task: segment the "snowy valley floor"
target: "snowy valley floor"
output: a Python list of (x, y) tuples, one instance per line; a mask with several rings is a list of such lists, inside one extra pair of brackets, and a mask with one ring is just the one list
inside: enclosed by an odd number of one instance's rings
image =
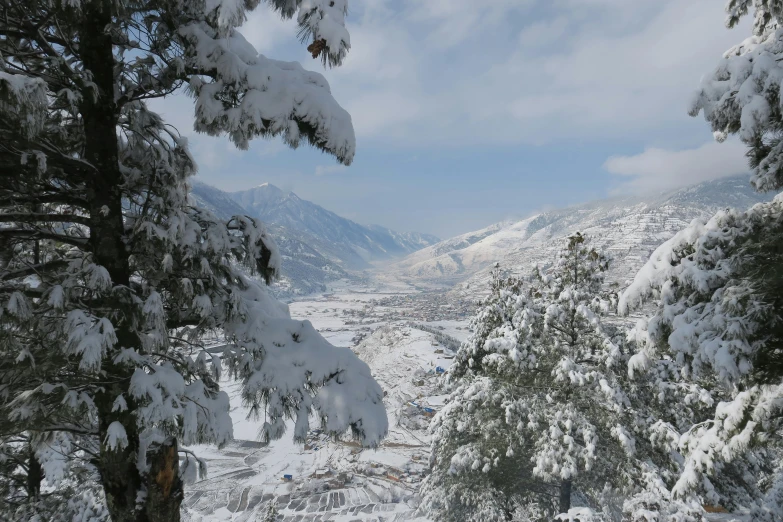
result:
[(442, 376), (437, 368), (448, 368), (453, 354), (437, 333), (445, 334), (447, 345), (468, 337), (467, 322), (472, 311), (469, 304), (444, 302), (437, 294), (424, 294), (406, 284), (386, 284), (379, 286), (336, 286), (333, 293), (306, 298), (290, 304), (292, 317), (310, 320), (331, 343), (340, 346), (349, 346), (368, 364), (386, 393), (385, 401), (390, 423), (390, 434), (379, 450), (363, 450), (351, 441), (335, 441), (313, 429), (306, 445), (293, 443), (288, 435), (268, 445), (257, 442), (258, 423), (247, 419), (247, 413), (240, 403), (238, 383), (223, 383), (231, 398), (236, 442), (222, 449), (204, 446), (191, 448), (209, 463), (209, 477), (188, 487), (185, 502), (185, 520), (204, 522), (234, 520), (239, 522), (260, 519), (266, 503), (275, 497), (285, 521), (401, 521), (416, 520), (413, 512), (414, 498), (428, 465), (429, 439), (426, 429), (431, 416), (444, 400), (440, 387)]
[[(313, 429), (305, 445), (294, 443), (288, 435), (268, 445), (257, 442), (259, 423), (247, 419), (247, 411), (241, 404), (238, 384), (225, 381), (224, 386), (230, 395), (236, 441), (223, 449), (207, 446), (191, 448), (208, 463), (208, 477), (188, 487), (184, 501), (186, 522), (249, 521), (263, 520), (263, 511), (269, 501), (275, 499), (285, 522), (313, 521), (358, 522), (427, 521), (414, 515), (415, 496), (428, 467), (429, 439), (426, 429), (432, 415), (443, 403), (442, 377), (437, 368), (448, 369), (457, 343), (469, 336), (468, 325), (475, 303), (455, 301), (444, 292), (424, 292), (406, 284), (386, 281), (377, 285), (336, 284), (330, 293), (303, 298), (290, 304), (292, 317), (310, 320), (333, 345), (351, 347), (368, 365), (386, 393), (385, 402), (390, 423), (390, 433), (379, 450), (364, 450), (351, 441), (332, 440)], [(745, 521), (735, 516), (715, 515), (714, 522)]]

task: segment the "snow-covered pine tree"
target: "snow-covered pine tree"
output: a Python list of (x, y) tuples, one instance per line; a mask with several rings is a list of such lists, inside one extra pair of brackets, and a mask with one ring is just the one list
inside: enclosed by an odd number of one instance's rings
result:
[(422, 510), (438, 520), (466, 520), (509, 519), (517, 506), (536, 503), (548, 516), (569, 511), (573, 494), (602, 509), (611, 509), (605, 500), (610, 488), (626, 489), (638, 467), (625, 465), (636, 452), (632, 426), (624, 424), (634, 419), (631, 404), (622, 387), (627, 356), (620, 345), (621, 338), (604, 320), (612, 312), (613, 298), (604, 288), (603, 276), (609, 261), (578, 233), (569, 238), (556, 264), (545, 273), (537, 272), (530, 282), (510, 280), (493, 283), (494, 292), (473, 320), (474, 333), (461, 347), (449, 374), (456, 387), (445, 406), (433, 421), (432, 472), (422, 486)]
[[(58, 342), (49, 332), (35, 329), (32, 321), (8, 320), (0, 316), (1, 332), (0, 359), (0, 492), (9, 514), (23, 521), (36, 515), (42, 519), (52, 519), (68, 505), (68, 513), (81, 516), (92, 513), (99, 520), (107, 515), (97, 487), (97, 470), (89, 461), (98, 451), (100, 444), (94, 434), (94, 421), (85, 407), (63, 407), (63, 394), (48, 392), (31, 400), (30, 394), (67, 379), (74, 386), (79, 386), (78, 368), (68, 362), (62, 351), (49, 349)], [(25, 259), (34, 265), (53, 255), (46, 241), (15, 244), (13, 252), (5, 251), (2, 268), (9, 268), (12, 253), (15, 261)]]
[[(232, 437), (227, 395), (218, 388), (223, 367), (243, 383), (243, 398), (261, 423), (261, 435), (269, 440), (283, 436), (286, 418), (295, 418), (294, 438), (305, 438), (311, 412), (317, 415), (326, 430), (335, 434), (350, 428), (363, 445), (376, 446), (388, 428), (381, 391), (366, 366), (347, 349), (333, 347), (307, 322), (291, 320), (287, 307), (273, 300), (265, 285), (279, 270), (280, 255), (261, 223), (242, 215), (225, 222), (189, 203), (187, 182), (196, 169), (183, 139), (145, 104), (183, 88), (195, 99), (195, 130), (228, 137), (242, 149), (254, 136), (280, 137), (292, 147), (306, 141), (349, 165), (354, 155), (355, 141), (350, 116), (332, 99), (326, 79), (295, 64), (268, 59), (246, 42), (236, 28), (259, 2), (168, 0), (129, 3), (100, 0), (37, 2), (9, 0), (0, 6), (0, 246), (0, 433), (3, 455), (34, 454), (40, 459), (47, 487), (56, 487), (51, 447), (54, 440), (79, 447), (68, 455), (100, 480), (101, 495), (114, 522), (178, 521), (183, 486), (179, 477), (178, 444), (224, 443)], [(350, 47), (344, 24), (347, 0), (268, 0), (269, 6), (287, 19), (295, 15), (312, 54), (330, 65), (339, 65)], [(231, 345), (222, 355), (205, 351), (201, 338), (206, 331), (219, 331)], [(69, 506), (61, 506), (56, 518), (70, 519)]]
[[(781, 302), (776, 289), (781, 288), (780, 260), (783, 200), (779, 194), (774, 200), (749, 209), (720, 212), (707, 222), (695, 222), (658, 249), (620, 300), (621, 311), (628, 312), (648, 298), (657, 302), (657, 311), (636, 329), (645, 349), (630, 362), (634, 372), (648, 370), (661, 390), (688, 390), (693, 399), (711, 407), (711, 416), (703, 420), (682, 418), (673, 404), (669, 417), (675, 420), (667, 427), (674, 446), (685, 455), (682, 471), (673, 489), (677, 495), (700, 494), (726, 504), (747, 504), (748, 488), (740, 488), (739, 493), (713, 490), (723, 483), (728, 461), (751, 470), (759, 463), (759, 451), (772, 454), (762, 458), (768, 462), (779, 461), (783, 374), (780, 363)], [(693, 102), (691, 115), (703, 113), (719, 142), (734, 134), (748, 146), (753, 186), (764, 192), (783, 188), (783, 151), (780, 82), (783, 77), (783, 3), (770, 0), (731, 0), (727, 3), (728, 27), (735, 26), (744, 15), (754, 14), (753, 35), (727, 52), (713, 73), (706, 77)], [(758, 492), (753, 520), (776, 520), (783, 517), (780, 470), (771, 477), (764, 473), (756, 473)]]
[(776, 271), (756, 272), (769, 256), (776, 256), (772, 243), (781, 231), (783, 203), (779, 197), (772, 202), (757, 205), (747, 211), (725, 210), (706, 222), (695, 222), (658, 248), (619, 300), (620, 311), (626, 314), (650, 298), (658, 305), (652, 316), (639, 321), (634, 333), (640, 351), (629, 360), (629, 369), (636, 379), (646, 379), (656, 392), (649, 406), (656, 409), (656, 423), (650, 426), (650, 436), (658, 440), (661, 450), (683, 455), (682, 463), (673, 469), (672, 491), (679, 497), (699, 496), (707, 503), (732, 508), (764, 503), (771, 514), (756, 513), (754, 520), (773, 520), (783, 515), (779, 507), (770, 508), (771, 503), (780, 503), (783, 498), (765, 499), (764, 493), (781, 494), (770, 486), (777, 472), (768, 466), (778, 461), (781, 453), (780, 436), (781, 377), (773, 367), (757, 367), (779, 354), (776, 342), (781, 310), (777, 300), (764, 298), (773, 287)]
[[(535, 489), (528, 462), (530, 455), (520, 448), (514, 453), (508, 453), (508, 447), (516, 443), (517, 437), (503, 421), (505, 403), (509, 400), (507, 388), (499, 381), (486, 376), (480, 371), (468, 375), (456, 374), (454, 365), (448, 378), (454, 387), (445, 406), (434, 419), (430, 429), (432, 433), (431, 473), (421, 485), (421, 511), (438, 521), (460, 521), (505, 520), (513, 513), (518, 502), (533, 503), (536, 497), (527, 493)], [(502, 271), (496, 266), (492, 273), (491, 293), (470, 323), (474, 332), (458, 351), (457, 360), (463, 361), (459, 367), (466, 368), (467, 353), (483, 352), (483, 344), (501, 327), (511, 324), (518, 307), (514, 306), (517, 299), (522, 299), (520, 282), (502, 278)]]
[(268, 501), (263, 510), (257, 517), (258, 522), (278, 522), (282, 518), (280, 514), (278, 509), (277, 504), (278, 499), (276, 497)]
[(779, 131), (783, 117), (780, 112), (781, 100), (779, 85), (783, 72), (783, 66), (779, 60), (783, 52), (783, 4), (777, 0), (729, 0), (726, 5), (728, 27), (735, 27), (742, 18), (752, 12), (754, 20), (751, 36), (727, 51), (713, 72), (705, 77), (692, 102), (690, 113), (695, 116), (702, 112), (711, 126), (716, 140), (721, 141), (733, 134), (748, 146), (748, 156), (753, 170), (752, 185), (761, 191), (779, 190), (783, 185), (783, 143)]

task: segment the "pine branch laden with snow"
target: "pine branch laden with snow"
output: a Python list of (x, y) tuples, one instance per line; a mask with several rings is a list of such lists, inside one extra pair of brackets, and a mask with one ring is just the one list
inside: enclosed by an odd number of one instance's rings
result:
[(97, 449), (90, 438), (64, 432), (12, 435), (4, 432), (0, 437), (0, 476), (5, 477), (0, 482), (0, 493), (3, 499), (3, 520), (59, 520), (66, 514), (74, 520), (82, 520), (92, 522), (108, 522), (109, 518), (102, 492), (97, 483), (96, 468), (89, 463), (89, 452)]
[[(354, 154), (354, 135), (349, 115), (334, 101), (322, 76), (257, 54), (236, 29), (258, 2), (158, 0), (115, 12), (100, 1), (44, 3), (10, 2), (0, 24), (0, 168), (11, 175), (0, 178), (0, 491), (23, 510), (50, 509), (50, 520), (101, 520), (110, 515), (114, 522), (177, 520), (183, 485), (204, 472), (202, 464), (166, 457), (180, 445), (200, 443), (224, 444), (232, 438), (228, 396), (219, 387), (224, 370), (243, 383), (243, 396), (254, 414), (265, 419), (260, 431), (266, 440), (284, 436), (284, 419), (295, 419), (294, 439), (304, 439), (311, 414), (332, 435), (351, 430), (363, 446), (376, 447), (388, 428), (381, 390), (368, 369), (349, 349), (330, 346), (307, 321), (293, 321), (286, 307), (271, 296), (267, 285), (279, 273), (281, 256), (262, 223), (244, 215), (225, 221), (190, 204), (188, 180), (196, 169), (184, 139), (146, 106), (146, 100), (166, 96), (185, 85), (196, 100), (196, 130), (229, 136), (240, 148), (255, 136), (281, 136), (292, 147), (305, 140), (349, 164)], [(328, 64), (338, 65), (350, 46), (344, 23), (346, 2), (290, 1), (269, 3), (287, 19), (296, 14), (304, 36), (319, 42)], [(48, 490), (45, 506), (33, 492), (13, 486), (19, 469), (2, 463), (36, 454), (45, 472), (37, 483)], [(47, 436), (69, 443), (68, 463), (59, 467), (53, 453), (39, 454)], [(206, 351), (203, 339), (206, 333), (223, 335), (233, 345), (223, 355)], [(83, 502), (67, 493), (78, 483), (84, 484)], [(169, 479), (151, 480), (151, 471)]]
[[(239, 148), (246, 149), (250, 138), (257, 136), (281, 136), (288, 145), (295, 148), (304, 140), (320, 149), (334, 154), (340, 162), (349, 165), (355, 153), (355, 139), (350, 115), (333, 100), (326, 79), (320, 74), (306, 71), (297, 63), (288, 63), (269, 59), (261, 55), (237, 32), (227, 37), (221, 37), (220, 33), (198, 24), (191, 24), (179, 30), (192, 53), (190, 60), (200, 75), (191, 76), (188, 86), (191, 94), (196, 100), (196, 130), (212, 135), (227, 134)], [(217, 81), (205, 82), (201, 75), (220, 77)]]
[[(622, 517), (622, 502), (609, 502), (611, 496), (630, 496), (644, 491), (644, 460), (655, 468), (668, 465), (666, 459), (656, 456), (640, 429), (646, 421), (643, 392), (629, 384), (625, 367), (634, 347), (623, 343), (622, 335), (607, 322), (617, 298), (604, 289), (603, 276), (609, 260), (591, 248), (582, 235), (571, 236), (559, 259), (547, 273), (536, 272), (530, 281), (497, 280), (492, 294), (472, 322), (474, 333), (461, 347), (449, 374), (455, 386), (446, 405), (432, 421), (432, 472), (422, 485), (422, 509), (437, 520), (480, 520), (491, 510), (509, 515), (519, 506), (537, 506), (550, 516), (569, 511), (571, 492), (589, 500), (609, 521)], [(681, 507), (664, 498), (660, 516), (673, 513)], [(640, 520), (639, 510), (628, 504), (627, 516)]]
[[(764, 249), (764, 235), (780, 229), (783, 199), (779, 196), (769, 203), (759, 204), (746, 211), (730, 210), (718, 214), (707, 222), (696, 221), (657, 249), (619, 300), (620, 311), (627, 314), (648, 299), (658, 306), (651, 318), (640, 321), (633, 333), (641, 350), (629, 360), (629, 372), (632, 377), (647, 379), (656, 390), (661, 410), (656, 429), (672, 449), (685, 457), (677, 472), (673, 492), (682, 497), (697, 492), (714, 504), (733, 506), (759, 502), (765, 489), (764, 478), (779, 472), (769, 469), (769, 459), (776, 460), (780, 450), (779, 435), (783, 388), (779, 372), (775, 378), (759, 380), (755, 364), (760, 354), (776, 349), (769, 334), (779, 319), (777, 309), (764, 299), (764, 289), (758, 287), (758, 275), (748, 270), (759, 242)], [(742, 469), (759, 481), (742, 488), (724, 488), (726, 471)], [(781, 515), (780, 507), (776, 507), (774, 513)], [(771, 510), (767, 501), (763, 510)]]
[[(303, 140), (335, 156), (341, 163), (350, 164), (355, 153), (355, 138), (350, 115), (332, 98), (328, 84), (322, 75), (304, 70), (298, 63), (273, 60), (259, 54), (243, 37), (236, 28), (246, 19), (246, 3), (231, 0), (206, 3), (206, 9), (198, 3), (186, 3), (176, 22), (174, 43), (184, 49), (170, 68), (162, 71), (186, 79), (189, 91), (196, 100), (196, 130), (213, 135), (227, 134), (238, 147), (247, 148), (249, 139), (255, 136), (281, 136), (286, 143), (295, 148)], [(267, 2), (285, 17), (297, 16), (302, 40), (312, 39), (325, 63), (339, 66), (350, 48), (350, 39), (344, 23), (347, 0), (315, 0), (295, 1), (283, 0)], [(174, 2), (168, 7), (173, 14), (180, 7), (179, 2)]]
[[(774, 485), (780, 472), (769, 465), (780, 458), (779, 422), (783, 388), (783, 358), (780, 347), (782, 337), (780, 288), (783, 283), (780, 272), (781, 216), (783, 200), (779, 194), (772, 202), (759, 204), (746, 211), (730, 210), (719, 213), (707, 222), (696, 221), (658, 248), (620, 299), (620, 311), (627, 314), (649, 299), (657, 305), (652, 317), (640, 321), (632, 333), (641, 350), (629, 360), (629, 376), (650, 383), (656, 393), (658, 421), (649, 430), (651, 440), (662, 449), (683, 455), (681, 463), (672, 470), (674, 495), (683, 498), (699, 494), (705, 501), (730, 507), (755, 505), (754, 519), (780, 518), (783, 513)], [(753, 173), (751, 181), (756, 190), (767, 191), (783, 188), (780, 85), (783, 81), (783, 69), (780, 64), (783, 47), (783, 4), (777, 0), (729, 0), (726, 6), (728, 27), (734, 27), (745, 15), (754, 14), (753, 35), (727, 52), (717, 67), (703, 82), (691, 106), (691, 115), (704, 114), (719, 142), (734, 133), (746, 144)], [(742, 474), (754, 480), (735, 481)]]
[(16, 112), (16, 120), (25, 137), (32, 137), (39, 133), (42, 129), (47, 104), (46, 97), (46, 83), (39, 78), (33, 78), (17, 74), (10, 74), (0, 70), (0, 111), (10, 114)]
[(783, 187), (783, 142), (780, 138), (782, 100), (780, 94), (780, 86), (783, 81), (783, 67), (780, 62), (783, 51), (783, 5), (777, 0), (729, 0), (726, 6), (728, 27), (733, 27), (746, 15), (752, 12), (754, 16), (753, 35), (727, 51), (716, 69), (704, 79), (692, 102), (690, 111), (693, 116), (703, 112), (705, 118), (710, 124), (717, 140), (722, 141), (732, 134), (736, 134), (749, 148), (748, 156), (753, 170), (752, 184), (760, 191), (776, 190)]
[(536, 500), (535, 496), (524, 494), (536, 482), (525, 463), (530, 454), (503, 421), (505, 405), (513, 400), (507, 389), (488, 378), (478, 378), (473, 381), (458, 386), (450, 395), (449, 401), (433, 421), (431, 427), (432, 435), (431, 474), (424, 480), (421, 490), (422, 500), (420, 509), (434, 520), (462, 521), (502, 520), (515, 510), (516, 504), (527, 505)]
[(350, 48), (350, 38), (345, 26), (344, 20), (348, 10), (347, 0), (266, 0), (270, 5), (285, 17), (289, 18), (296, 14), (300, 30), (299, 35), (303, 42), (312, 41), (308, 48), (314, 58), (320, 57), (325, 65), (336, 66), (341, 64)]

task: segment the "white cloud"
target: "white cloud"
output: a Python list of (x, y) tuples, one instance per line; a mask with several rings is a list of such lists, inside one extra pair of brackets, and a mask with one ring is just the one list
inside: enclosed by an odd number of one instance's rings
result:
[(265, 5), (261, 5), (250, 13), (247, 20), (240, 30), (245, 39), (255, 47), (257, 51), (266, 56), (275, 57), (274, 51), (290, 42), (296, 42), (297, 36), (297, 25), (295, 20), (284, 20)]
[(544, 20), (530, 24), (522, 29), (518, 37), (519, 46), (526, 49), (539, 49), (556, 44), (559, 39), (564, 38), (569, 21), (564, 15), (550, 20)]
[(346, 166), (337, 164), (338, 165), (317, 165), (315, 168), (315, 175), (320, 176), (337, 173), (341, 172), (346, 170)]
[(629, 156), (612, 156), (603, 164), (607, 172), (628, 178), (622, 182), (619, 192), (643, 193), (649, 191), (664, 190), (745, 173), (750, 170), (745, 155), (746, 147), (738, 141), (728, 141), (724, 143), (709, 142), (697, 148), (675, 151), (658, 148), (649, 148), (637, 155)]
[[(305, 67), (325, 74), (335, 97), (352, 115), (360, 146), (368, 142), (403, 145), (457, 147), (496, 144), (539, 144), (562, 140), (602, 141), (620, 138), (647, 141), (652, 133), (669, 136), (673, 142), (683, 136), (683, 129), (708, 131), (707, 125), (691, 122), (686, 113), (687, 101), (703, 75), (716, 65), (723, 51), (746, 36), (747, 27), (732, 31), (724, 29), (722, 8), (712, 0), (489, 0), (479, 3), (472, 0), (354, 0), (348, 21), (353, 46), (342, 68), (323, 70), (296, 38), (296, 23), (282, 20), (262, 3), (240, 30), (261, 52), (277, 58), (301, 60)], [(192, 119), (192, 102), (184, 112), (165, 101), (174, 122)]]
[(748, 28), (726, 31), (722, 7), (711, 0), (528, 0), (493, 0), (489, 1), (445, 0), (394, 2), (361, 2), (361, 16), (348, 18), (353, 47), (344, 67), (325, 72), (336, 97), (355, 118), (358, 139), (398, 143), (405, 145), (448, 146), (481, 145), (501, 143), (544, 143), (560, 140), (645, 139), (649, 133), (699, 128), (686, 114), (687, 101), (703, 75), (709, 73), (725, 50), (745, 37)]
[(461, 44), (470, 39), (481, 40), (486, 33), (495, 29), (510, 13), (527, 11), (535, 2), (535, 0), (484, 0), (480, 2), (473, 0), (428, 0), (424, 2), (417, 0), (408, 0), (405, 12), (407, 20), (411, 22), (422, 22), (426, 24), (428, 29), (426, 38), (429, 45), (441, 49), (447, 48)]
[[(609, 158), (604, 168), (618, 175), (623, 190), (659, 189), (745, 171), (741, 146), (735, 143), (711, 144), (691, 150), (676, 150), (707, 139), (709, 126), (687, 117), (686, 103), (702, 77), (716, 65), (723, 51), (749, 34), (746, 26), (730, 32), (723, 26), (724, 10), (712, 0), (549, 0), (428, 0), (352, 0), (348, 19), (352, 48), (343, 67), (324, 70), (296, 38), (296, 21), (282, 21), (262, 3), (240, 30), (261, 52), (274, 58), (300, 60), (305, 68), (323, 73), (330, 83), (333, 95), (352, 114), (360, 150), (411, 147), (410, 155), (425, 147), (439, 153), (455, 148), (481, 150), (496, 144), (545, 144), (560, 141), (611, 146), (619, 142), (656, 143), (664, 149), (650, 149), (636, 156)], [(215, 139), (192, 134), (193, 102), (182, 95), (152, 103), (191, 140), (192, 148), (205, 173), (222, 180), (235, 162), (233, 146), (221, 147)], [(269, 164), (286, 146), (279, 140), (256, 140), (252, 146), (254, 157), (264, 156), (264, 177), (268, 176)], [(296, 165), (307, 178), (335, 173), (340, 167), (317, 165), (325, 160), (316, 158), (306, 166)]]

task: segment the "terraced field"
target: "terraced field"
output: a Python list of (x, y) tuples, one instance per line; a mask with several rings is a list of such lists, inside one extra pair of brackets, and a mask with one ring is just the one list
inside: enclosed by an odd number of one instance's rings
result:
[[(269, 503), (275, 503), (283, 521), (387, 522), (415, 520), (416, 492), (428, 468), (429, 440), (426, 429), (430, 419), (423, 406), (438, 408), (436, 395), (440, 375), (434, 370), (438, 366), (447, 366), (450, 360), (434, 334), (407, 325), (401, 321), (391, 323), (383, 320), (384, 308), (379, 306), (365, 321), (358, 321), (344, 310), (365, 310), (369, 301), (396, 294), (393, 289), (384, 294), (351, 292), (291, 304), (293, 315), (310, 319), (332, 343), (345, 346), (357, 342), (353, 350), (367, 362), (387, 395), (385, 401), (390, 422), (390, 434), (379, 450), (364, 450), (351, 440), (335, 440), (316, 430), (311, 431), (306, 444), (294, 444), (286, 434), (281, 440), (267, 444), (256, 441), (259, 423), (247, 418), (247, 412), (241, 404), (239, 384), (227, 381), (222, 384), (231, 399), (235, 441), (222, 449), (207, 446), (190, 448), (208, 464), (209, 476), (186, 487), (184, 520), (189, 522), (246, 521), (262, 520)], [(354, 340), (358, 332), (372, 332), (361, 342)]]
[[(238, 522), (255, 520), (261, 517), (269, 502), (275, 502), (285, 522), (314, 521), (372, 521), (383, 522), (414, 519), (413, 509), (408, 503), (414, 490), (413, 485), (400, 484), (384, 476), (357, 472), (362, 469), (374, 470), (380, 467), (365, 464), (364, 452), (338, 441), (327, 442), (318, 450), (308, 450), (281, 442), (271, 446), (251, 441), (237, 441), (223, 450), (200, 448), (201, 456), (207, 461), (211, 471), (209, 477), (190, 486), (185, 497), (186, 520), (199, 521), (233, 520)], [(325, 476), (319, 478), (313, 468), (321, 465), (328, 466)], [(294, 475), (290, 483), (281, 479), (284, 474)], [(346, 468), (355, 472), (336, 471)], [(372, 459), (373, 452), (368, 452), (368, 458)]]

